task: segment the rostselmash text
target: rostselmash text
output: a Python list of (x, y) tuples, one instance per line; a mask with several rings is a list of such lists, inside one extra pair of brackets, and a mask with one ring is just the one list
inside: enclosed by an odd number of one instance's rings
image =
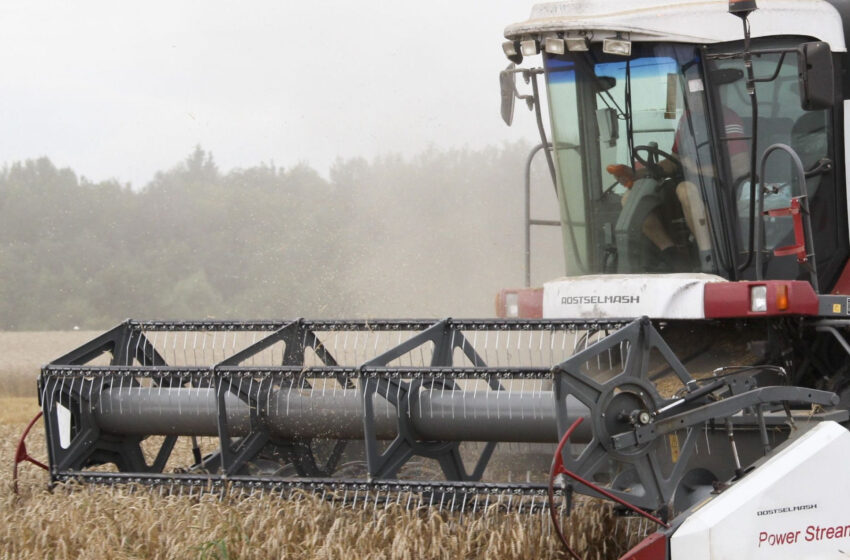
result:
[(603, 296), (591, 295), (579, 295), (577, 296), (563, 296), (561, 299), (561, 305), (575, 305), (614, 304), (635, 304), (640, 303), (640, 296), (636, 295), (607, 295)]

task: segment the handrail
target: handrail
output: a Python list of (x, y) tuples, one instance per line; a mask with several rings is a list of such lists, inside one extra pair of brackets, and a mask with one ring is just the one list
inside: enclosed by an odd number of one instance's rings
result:
[(810, 282), (816, 293), (820, 293), (818, 284), (814, 245), (812, 236), (811, 217), (809, 206), (805, 169), (799, 156), (793, 148), (784, 143), (776, 143), (768, 147), (763, 153), (760, 159), (760, 165), (757, 226), (755, 230), (755, 256), (756, 280), (762, 280), (762, 264), (763, 242), (762, 235), (764, 220), (765, 169), (768, 157), (775, 151), (784, 151), (789, 155), (793, 163), (797, 181), (799, 185), (800, 194), (796, 197), (791, 197), (798, 199), (804, 227), (803, 228), (806, 257), (805, 263), (810, 273)]

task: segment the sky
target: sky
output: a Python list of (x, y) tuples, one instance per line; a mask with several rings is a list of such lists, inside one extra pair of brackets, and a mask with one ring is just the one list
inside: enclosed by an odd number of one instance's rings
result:
[(34, 0), (4, 3), (0, 9), (0, 119), (5, 134), (0, 135), (0, 165), (43, 156), (94, 181), (113, 179), (139, 187), (186, 157), (198, 145), (211, 152), (222, 170), (268, 163), (288, 168), (303, 161), (325, 175), (336, 158), (371, 157), (391, 152), (410, 155), (433, 148), (478, 147), (521, 139), (537, 142), (533, 115), (518, 110), (513, 128), (506, 127), (499, 115), (498, 71), (508, 65), (501, 48), (505, 26), (527, 18), (533, 2), (498, 0), (431, 0), (427, 2), (365, 0), (255, 1), (154, 1), (140, 2)]

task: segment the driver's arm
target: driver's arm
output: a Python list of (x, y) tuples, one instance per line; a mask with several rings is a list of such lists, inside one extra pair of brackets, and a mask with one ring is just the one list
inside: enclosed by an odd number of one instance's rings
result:
[[(633, 172), (630, 166), (617, 164), (608, 166), (608, 172), (615, 176), (620, 183), (627, 187), (631, 187), (634, 181), (645, 178), (650, 174), (648, 168), (640, 168)], [(671, 160), (666, 158), (659, 161), (658, 165), (662, 170), (665, 176), (672, 176), (677, 170), (677, 164)]]

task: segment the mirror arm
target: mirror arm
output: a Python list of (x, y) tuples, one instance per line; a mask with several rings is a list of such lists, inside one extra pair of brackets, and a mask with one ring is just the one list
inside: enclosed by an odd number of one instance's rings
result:
[(771, 82), (775, 80), (778, 76), (780, 71), (786, 55), (791, 50), (785, 50), (781, 52), (780, 58), (773, 73), (770, 77), (764, 78), (758, 78), (752, 80), (755, 82)]
[(833, 167), (832, 161), (828, 158), (822, 158), (815, 162), (811, 168), (805, 171), (805, 176), (807, 179), (816, 176), (822, 175), (827, 173), (831, 171)]

